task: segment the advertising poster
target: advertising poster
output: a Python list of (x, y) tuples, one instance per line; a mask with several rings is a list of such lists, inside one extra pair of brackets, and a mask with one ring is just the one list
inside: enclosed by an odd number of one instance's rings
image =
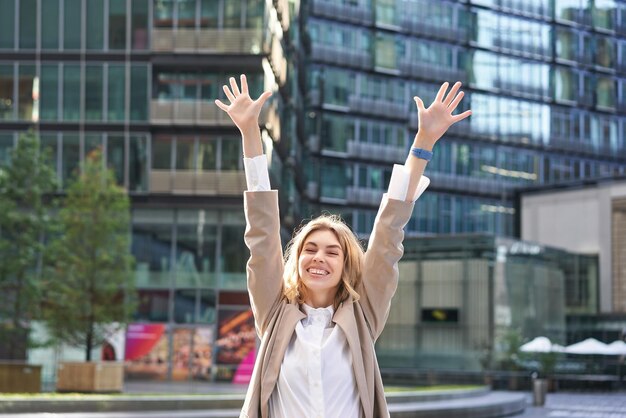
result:
[(254, 327), (254, 319), (251, 309), (241, 308), (243, 309), (229, 309), (220, 310), (218, 316), (218, 330), (217, 349), (218, 379), (230, 381), (233, 383), (248, 384), (251, 377), (256, 345), (256, 335)]
[(166, 328), (166, 324), (129, 324), (126, 332), (125, 361), (125, 373), (128, 378), (162, 380), (167, 378), (168, 362), (168, 345)]
[(192, 360), (192, 367), (191, 371), (193, 379), (202, 380), (211, 380), (212, 354), (213, 345), (212, 344), (214, 332), (212, 327), (200, 327), (195, 330), (193, 345), (194, 349), (194, 356)]

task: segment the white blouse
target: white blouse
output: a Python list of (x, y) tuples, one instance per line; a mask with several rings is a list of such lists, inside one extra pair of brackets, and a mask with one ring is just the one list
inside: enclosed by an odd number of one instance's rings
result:
[(346, 338), (341, 328), (332, 323), (333, 307), (313, 308), (303, 303), (302, 307), (307, 316), (297, 324), (283, 360), (275, 389), (269, 400), (269, 416), (273, 418), (301, 417), (306, 418), (338, 417), (345, 418), (359, 418), (363, 416), (358, 392), (352, 366), (352, 358)]

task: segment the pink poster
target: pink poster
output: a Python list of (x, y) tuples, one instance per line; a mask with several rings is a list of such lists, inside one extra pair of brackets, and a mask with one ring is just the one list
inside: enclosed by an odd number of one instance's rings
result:
[(129, 324), (126, 334), (125, 359), (125, 369), (126, 375), (131, 378), (165, 379), (167, 375), (168, 346), (167, 341), (166, 324)]

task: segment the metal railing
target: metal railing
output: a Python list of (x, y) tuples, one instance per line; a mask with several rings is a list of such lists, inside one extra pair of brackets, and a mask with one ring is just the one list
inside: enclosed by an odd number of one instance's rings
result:
[(239, 170), (211, 171), (181, 170), (153, 169), (150, 172), (150, 185), (149, 189), (150, 193), (182, 194), (201, 195), (241, 195), (246, 189), (245, 173)]
[(201, 52), (247, 54), (260, 54), (264, 50), (263, 45), (263, 31), (256, 29), (188, 29), (180, 28), (175, 30), (169, 29), (156, 28), (152, 30), (152, 50), (156, 52)]

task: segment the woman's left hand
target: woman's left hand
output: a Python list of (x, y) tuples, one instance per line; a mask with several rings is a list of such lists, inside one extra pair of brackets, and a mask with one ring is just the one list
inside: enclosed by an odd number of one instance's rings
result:
[(464, 96), (464, 92), (459, 90), (461, 86), (461, 82), (456, 82), (448, 93), (449, 94), (445, 94), (450, 84), (446, 81), (441, 87), (433, 103), (426, 109), (423, 102), (418, 96), (413, 97), (417, 104), (419, 125), (418, 136), (434, 145), (439, 138), (448, 130), (451, 125), (464, 119), (471, 115), (471, 109), (457, 115), (452, 114), (456, 109)]

